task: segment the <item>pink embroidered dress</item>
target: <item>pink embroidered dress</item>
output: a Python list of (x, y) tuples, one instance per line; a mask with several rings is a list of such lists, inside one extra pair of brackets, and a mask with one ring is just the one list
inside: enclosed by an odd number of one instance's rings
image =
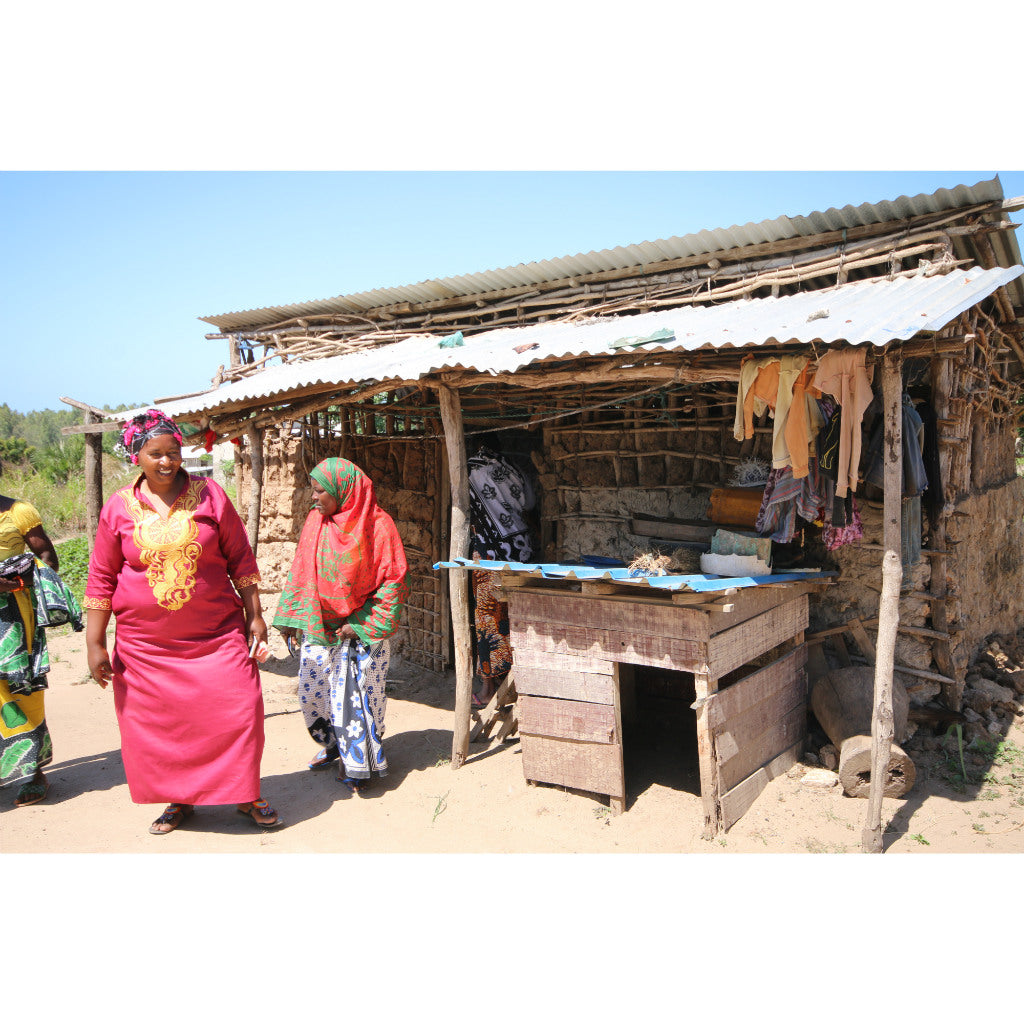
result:
[(116, 618), (116, 634), (111, 659), (115, 708), (121, 735), (123, 764), (134, 803), (221, 804), (251, 802), (260, 796), (260, 764), (264, 743), (263, 701), (257, 664), (249, 657), (242, 600), (236, 590), (259, 582), (259, 571), (240, 518), (223, 489), (213, 481), (191, 477), (164, 521), (139, 490), (140, 479), (117, 492), (103, 505), (90, 564), (84, 607), (111, 610)]

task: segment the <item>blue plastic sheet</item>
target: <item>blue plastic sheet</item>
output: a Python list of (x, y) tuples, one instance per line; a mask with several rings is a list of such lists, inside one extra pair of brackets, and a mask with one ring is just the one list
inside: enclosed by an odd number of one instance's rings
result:
[(445, 568), (460, 568), (493, 570), (550, 579), (602, 580), (669, 591), (715, 592), (729, 589), (757, 586), (762, 584), (804, 581), (831, 577), (836, 573), (817, 570), (792, 570), (788, 572), (754, 577), (727, 577), (703, 574), (652, 576), (631, 576), (629, 568), (601, 568), (584, 565), (570, 565), (555, 563), (531, 563), (462, 559), (435, 563), (434, 570)]

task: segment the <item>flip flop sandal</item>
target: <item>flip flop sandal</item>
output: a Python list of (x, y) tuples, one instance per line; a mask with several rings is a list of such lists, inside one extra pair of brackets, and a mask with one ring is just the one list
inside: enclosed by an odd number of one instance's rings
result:
[(321, 749), (308, 763), (308, 769), (313, 771), (320, 770), (328, 766), (332, 762), (338, 759), (339, 755), (338, 747), (334, 747)]
[(338, 780), (354, 795), (359, 795), (364, 791), (370, 780), (354, 779), (346, 776)]
[[(156, 835), (166, 835), (173, 831), (186, 820), (194, 814), (194, 808), (188, 805), (172, 803), (167, 806), (165, 810), (152, 824), (149, 829), (150, 833)], [(171, 826), (164, 829), (158, 826)]]
[[(248, 817), (260, 828), (269, 830), (277, 827), (283, 823), (266, 799), (260, 798), (247, 805), (236, 807), (238, 813)], [(271, 822), (262, 822), (257, 819), (256, 814), (266, 817), (273, 815), (275, 820)]]
[(45, 799), (51, 786), (47, 780), (39, 781), (33, 780), (21, 787), (14, 803), (16, 807), (24, 807), (41, 802)]

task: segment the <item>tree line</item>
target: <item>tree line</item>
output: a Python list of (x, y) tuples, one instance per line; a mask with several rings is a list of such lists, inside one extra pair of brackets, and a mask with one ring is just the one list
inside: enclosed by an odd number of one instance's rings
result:
[[(0, 406), (0, 475), (5, 467), (28, 467), (54, 484), (66, 483), (71, 475), (84, 470), (85, 439), (83, 434), (62, 435), (61, 431), (64, 427), (84, 423), (84, 413), (72, 408), (59, 410), (45, 409), (22, 413), (12, 409), (5, 403)], [(102, 433), (102, 447), (105, 452), (114, 456), (119, 437), (116, 431)], [(122, 404), (116, 407), (103, 407), (106, 412), (119, 412), (140, 407), (137, 405)]]

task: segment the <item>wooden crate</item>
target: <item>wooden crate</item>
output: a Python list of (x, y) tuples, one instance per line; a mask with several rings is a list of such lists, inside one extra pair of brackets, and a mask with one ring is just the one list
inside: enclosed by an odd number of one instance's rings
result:
[(808, 622), (806, 595), (792, 597), (783, 589), (771, 591), (769, 597), (741, 598), (736, 619), (719, 611), (713, 623), (710, 611), (659, 601), (618, 601), (601, 598), (586, 598), (567, 592), (522, 590), (509, 591), (511, 639), (518, 663), (523, 655), (537, 663), (552, 655), (654, 666), (678, 671), (705, 672), (717, 679), (806, 629)]
[(555, 655), (521, 658), (517, 649), (516, 662), (520, 735), (524, 775), (528, 781), (555, 784), (610, 796), (613, 811), (624, 811), (625, 784), (622, 756), (621, 719), (617, 666), (611, 661)]
[[(515, 656), (524, 775), (529, 779), (609, 795), (614, 810), (624, 810), (626, 797), (621, 731), (622, 710), (621, 665), (645, 665), (693, 674), (697, 699), (697, 741), (706, 837), (737, 821), (774, 774), (789, 767), (799, 754), (806, 728), (806, 650), (801, 639), (809, 621), (806, 589), (796, 587), (746, 588), (715, 602), (692, 595), (651, 595), (584, 593), (550, 587), (509, 588), (510, 630)], [(762, 668), (755, 663), (768, 653), (780, 651), (789, 643), (793, 648)], [(719, 681), (749, 664), (750, 670), (719, 691)]]

